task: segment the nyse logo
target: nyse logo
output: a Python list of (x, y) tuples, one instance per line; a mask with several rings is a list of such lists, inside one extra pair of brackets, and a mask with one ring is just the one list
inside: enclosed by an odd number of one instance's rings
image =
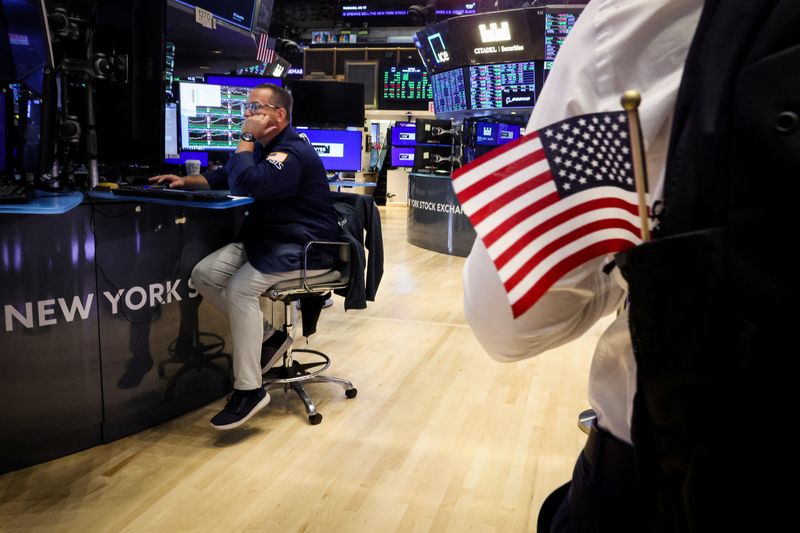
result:
[(488, 29), (485, 24), (480, 24), (479, 27), (480, 36), (483, 43), (502, 42), (511, 40), (511, 35), (509, 25), (507, 21), (502, 21), (498, 27), (497, 23), (490, 23)]

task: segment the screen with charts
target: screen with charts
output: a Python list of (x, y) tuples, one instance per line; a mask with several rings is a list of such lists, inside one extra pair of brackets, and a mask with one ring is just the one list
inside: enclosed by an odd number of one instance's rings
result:
[(428, 109), (428, 101), (433, 99), (432, 89), (429, 80), (427, 71), (417, 67), (398, 67), (394, 66), (385, 69), (382, 74), (380, 99), (380, 109)]
[(546, 62), (555, 60), (556, 56), (568, 34), (572, 29), (576, 21), (581, 9), (567, 9), (558, 10), (547, 10), (545, 14), (544, 30), (545, 50), (544, 58)]
[(464, 70), (460, 68), (431, 75), (432, 82), (434, 105), (435, 113), (442, 113), (466, 110), (467, 106), (466, 89), (464, 77)]
[(244, 120), (243, 107), (247, 100), (250, 89), (246, 87), (241, 87), (181, 82), (179, 86), (181, 150), (236, 150), (242, 125)]
[(307, 138), (319, 155), (327, 171), (348, 171), (355, 172), (361, 170), (362, 130), (336, 130), (297, 128), (297, 133)]
[(470, 94), (470, 109), (490, 109), (520, 107), (533, 107), (536, 98), (535, 75), (535, 64), (532, 60), (526, 62), (473, 66), (469, 66)]

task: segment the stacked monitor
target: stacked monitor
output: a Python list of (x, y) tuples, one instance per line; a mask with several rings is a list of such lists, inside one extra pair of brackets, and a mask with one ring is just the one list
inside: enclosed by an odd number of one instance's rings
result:
[(391, 133), (391, 166), (396, 167), (405, 167), (410, 168), (414, 166), (414, 155), (416, 143), (416, 124), (412, 122), (396, 122), (393, 127)]
[(414, 170), (418, 172), (439, 173), (449, 174), (453, 167), (453, 158), (454, 140), (460, 140), (458, 136), (454, 135), (452, 120), (430, 119), (417, 119), (416, 123), (415, 140)]

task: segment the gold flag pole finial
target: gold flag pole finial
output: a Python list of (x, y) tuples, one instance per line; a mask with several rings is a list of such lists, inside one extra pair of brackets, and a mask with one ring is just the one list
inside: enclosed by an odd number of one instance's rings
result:
[(647, 189), (647, 178), (643, 146), (638, 112), (638, 108), (641, 102), (640, 92), (633, 90), (629, 90), (624, 92), (621, 98), (621, 105), (626, 110), (631, 138), (632, 154), (635, 182), (639, 203), (639, 212), (641, 224), (643, 242), (650, 241), (648, 210), (646, 195)]

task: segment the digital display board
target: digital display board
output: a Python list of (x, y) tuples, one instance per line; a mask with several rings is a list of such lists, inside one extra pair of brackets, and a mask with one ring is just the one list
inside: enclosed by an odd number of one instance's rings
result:
[(225, 21), (248, 30), (252, 30), (253, 17), (255, 2), (254, 0), (175, 0), (178, 2), (190, 7), (198, 7), (210, 12), (217, 17)]
[(551, 61), (555, 60), (556, 56), (568, 34), (572, 29), (580, 11), (576, 10), (566, 11), (548, 11), (545, 12), (544, 27), (544, 40), (545, 50), (544, 57), (545, 61)]
[(525, 62), (489, 65), (469, 66), (470, 97), (469, 103), (471, 109), (494, 109), (516, 107), (533, 107), (536, 98), (535, 65), (533, 61)]
[(519, 138), (521, 130), (521, 125), (478, 121), (475, 126), (476, 130), (475, 142), (476, 146), (496, 146), (508, 143)]
[(412, 122), (397, 122), (392, 129), (391, 140), (392, 146), (412, 146), (416, 144), (416, 125)]
[(442, 113), (467, 110), (467, 102), (466, 89), (464, 77), (464, 72), (462, 68), (458, 68), (450, 71), (447, 71), (432, 75), (431, 79), (432, 83), (434, 107), (436, 113)]
[(297, 128), (298, 135), (305, 135), (320, 157), (326, 170), (330, 172), (337, 171), (361, 171), (362, 130), (332, 130)]
[(432, 100), (432, 91), (426, 71), (415, 67), (391, 67), (383, 71), (381, 97), (386, 100), (420, 100), (427, 101)]
[(415, 149), (413, 146), (407, 147), (398, 147), (392, 146), (391, 151), (391, 166), (398, 167), (414, 167), (414, 159)]

